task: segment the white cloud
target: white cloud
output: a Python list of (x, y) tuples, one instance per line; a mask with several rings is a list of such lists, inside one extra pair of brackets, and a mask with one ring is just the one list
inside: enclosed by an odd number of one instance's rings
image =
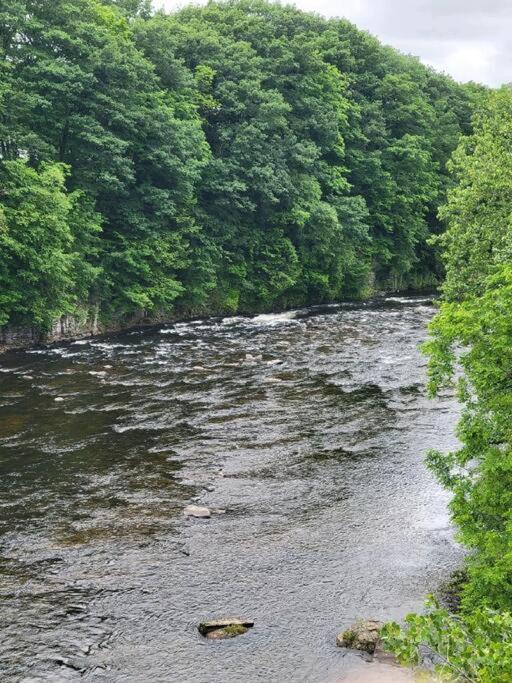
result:
[[(314, 11), (327, 16), (344, 16), (361, 28), (370, 31), (383, 41), (405, 52), (417, 55), (425, 62), (461, 81), (475, 80), (494, 85), (512, 81), (512, 0), (296, 0), (296, 6), (307, 11)], [(186, 0), (154, 0), (155, 6), (171, 10), (187, 4)], [(206, 4), (200, 0), (196, 4)]]

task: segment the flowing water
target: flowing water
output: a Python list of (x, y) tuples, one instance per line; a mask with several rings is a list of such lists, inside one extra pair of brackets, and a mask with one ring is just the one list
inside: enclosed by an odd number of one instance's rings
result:
[[(330, 683), (344, 680), (352, 669), (372, 670), (360, 657), (335, 647), (335, 634), (359, 617), (398, 618), (422, 605), (423, 596), (445, 579), (461, 560), (447, 521), (446, 497), (422, 463), (427, 447), (451, 448), (457, 409), (449, 395), (432, 403), (423, 396), (425, 364), (417, 348), (434, 309), (425, 299), (390, 298), (365, 304), (319, 307), (286, 314), (198, 321), (7, 355), (0, 357), (0, 679), (4, 681), (168, 681), (182, 683), (280, 682)], [(234, 614), (254, 619), (256, 626), (246, 635), (227, 641), (205, 641), (196, 630), (200, 619)], [(182, 508), (193, 502), (212, 508), (210, 520), (185, 519)]]

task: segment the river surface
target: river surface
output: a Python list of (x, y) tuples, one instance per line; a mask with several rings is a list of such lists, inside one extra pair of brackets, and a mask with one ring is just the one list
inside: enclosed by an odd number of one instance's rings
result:
[[(460, 562), (461, 552), (452, 539), (446, 511), (446, 497), (422, 463), (427, 448), (452, 448), (457, 408), (449, 395), (433, 402), (423, 397), (425, 363), (417, 349), (435, 309), (423, 298), (390, 298), (365, 304), (320, 307), (282, 314), (198, 321), (25, 352), (10, 353), (0, 357), (0, 675), (1, 681), (112, 681), (198, 683), (330, 683), (349, 680), (353, 669), (371, 670), (373, 665), (334, 646), (336, 634), (359, 617), (398, 618), (421, 606), (425, 594), (439, 585)], [(239, 615), (255, 620), (255, 628), (231, 641), (205, 641), (196, 630), (201, 618)], [(213, 509), (210, 520), (185, 519), (182, 509), (193, 502)]]

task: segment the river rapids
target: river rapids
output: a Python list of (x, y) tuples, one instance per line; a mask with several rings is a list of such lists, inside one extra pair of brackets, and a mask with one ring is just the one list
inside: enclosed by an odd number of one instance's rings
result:
[[(425, 594), (437, 587), (460, 562), (461, 552), (453, 540), (446, 508), (447, 498), (423, 464), (427, 448), (453, 448), (457, 406), (449, 394), (432, 402), (424, 396), (425, 362), (418, 349), (435, 309), (427, 299), (391, 297), (377, 301), (312, 308), (280, 314), (202, 320), (4, 355), (0, 359), (0, 673), (2, 682), (75, 681), (210, 683), (331, 683), (350, 679), (352, 671), (373, 669), (359, 656), (335, 647), (336, 634), (358, 618), (398, 619), (421, 606)], [(224, 642), (205, 641), (196, 629), (201, 618), (239, 615), (255, 620), (255, 627), (243, 636)], [(182, 510), (189, 504), (208, 506), (213, 513), (209, 520), (187, 519)]]

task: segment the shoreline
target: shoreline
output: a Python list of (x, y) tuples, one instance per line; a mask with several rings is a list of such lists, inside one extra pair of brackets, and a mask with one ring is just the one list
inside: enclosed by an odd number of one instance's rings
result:
[(237, 317), (253, 317), (259, 315), (283, 313), (293, 310), (349, 305), (360, 305), (378, 301), (391, 296), (430, 296), (434, 299), (438, 293), (435, 289), (430, 288), (423, 290), (412, 289), (379, 291), (364, 299), (344, 299), (337, 301), (309, 304), (290, 308), (278, 309), (271, 308), (258, 311), (183, 311), (177, 315), (157, 313), (151, 317), (142, 312), (129, 317), (113, 320), (109, 323), (100, 323), (97, 317), (81, 319), (77, 316), (67, 315), (56, 321), (49, 333), (42, 333), (34, 327), (16, 326), (5, 326), (0, 329), (0, 356), (12, 352), (51, 347), (56, 344), (96, 338), (154, 328), (161, 326), (197, 320), (211, 320), (216, 318)]

